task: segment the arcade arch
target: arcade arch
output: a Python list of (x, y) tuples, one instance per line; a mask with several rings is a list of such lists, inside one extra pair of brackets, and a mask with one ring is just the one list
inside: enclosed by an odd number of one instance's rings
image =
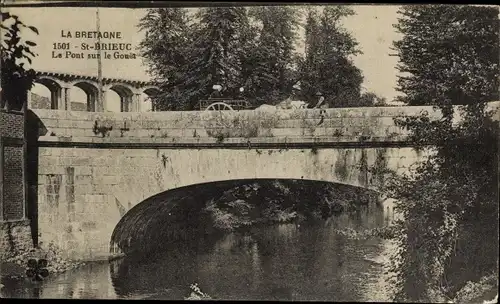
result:
[(51, 109), (52, 104), (51, 100), (52, 94), (51, 90), (46, 86), (36, 81), (31, 89), (28, 93), (28, 108), (35, 109)]
[[(63, 90), (62, 84), (58, 81), (50, 77), (42, 77), (35, 80), (36, 87), (29, 91), (28, 98), (28, 107), (39, 107), (51, 109), (59, 109), (61, 106), (61, 102)], [(34, 93), (41, 97), (46, 97), (38, 100), (33, 100), (31, 94)], [(42, 100), (46, 98), (48, 99), (48, 104)], [(42, 86), (46, 89), (41, 88)]]
[[(133, 110), (133, 104), (134, 92), (129, 87), (122, 84), (114, 84), (109, 87), (109, 90), (115, 92), (119, 97), (120, 112), (129, 112)], [(108, 94), (106, 97), (106, 101), (110, 100), (107, 97), (110, 95)]]
[(153, 105), (152, 98), (160, 93), (159, 89), (156, 87), (151, 86), (143, 89), (141, 95), (141, 100), (144, 102), (141, 102), (141, 106), (140, 111), (143, 112), (147, 112), (154, 111), (154, 107)]
[[(96, 111), (96, 105), (98, 98), (98, 89), (95, 84), (85, 81), (81, 81), (79, 82), (73, 83), (73, 86), (83, 91), (86, 95), (86, 111), (92, 112)], [(67, 109), (70, 110), (74, 110), (71, 106), (72, 101), (71, 96), (69, 93), (69, 90), (67, 90), (66, 99), (67, 97)]]
[[(32, 94), (28, 95), (28, 105), (32, 107), (39, 108), (66, 110), (99, 112), (101, 111), (124, 112), (128, 112), (153, 111), (151, 97), (159, 93), (158, 88), (147, 82), (106, 78), (102, 79), (103, 85), (102, 90), (102, 94), (99, 94), (99, 87), (97, 77), (51, 72), (37, 72), (37, 77), (35, 81), (37, 85), (36, 91), (43, 93), (41, 98)], [(32, 95), (36, 100), (31, 100)]]
[(104, 111), (107, 112), (112, 112), (116, 113), (121, 112), (121, 107), (122, 109), (121, 102), (121, 98), (119, 94), (113, 90), (109, 90), (107, 91), (106, 92), (106, 101), (104, 105)]

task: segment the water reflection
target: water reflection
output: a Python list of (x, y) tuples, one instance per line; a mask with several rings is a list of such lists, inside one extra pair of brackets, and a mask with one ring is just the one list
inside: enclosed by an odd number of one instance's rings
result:
[[(242, 233), (233, 233), (211, 239), (193, 237), (191, 243), (178, 243), (157, 254), (155, 259), (142, 260), (127, 258), (108, 263), (94, 264), (49, 279), (39, 291), (39, 298), (81, 298), (94, 299), (98, 298), (159, 299), (182, 299), (189, 293), (188, 286), (196, 281), (204, 292), (218, 299), (237, 300), (304, 300), (347, 301), (388, 301), (387, 294), (379, 293), (385, 281), (382, 264), (391, 249), (388, 243), (377, 239), (357, 240), (335, 233), (335, 229), (350, 228), (358, 230), (379, 227), (388, 222), (384, 207), (361, 210), (352, 214), (344, 214), (326, 221), (299, 225), (291, 224), (254, 228)], [(22, 297), (34, 297), (33, 288), (30, 293), (15, 291), (7, 296)]]

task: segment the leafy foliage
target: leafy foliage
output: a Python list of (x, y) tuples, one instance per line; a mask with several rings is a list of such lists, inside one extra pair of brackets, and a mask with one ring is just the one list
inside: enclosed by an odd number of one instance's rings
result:
[(361, 106), (368, 106), (366, 107), (373, 106), (386, 106), (387, 102), (386, 98), (378, 96), (378, 95), (372, 92), (365, 92), (361, 94), (360, 99), (358, 105)]
[[(194, 97), (195, 101), (204, 97), (208, 97), (214, 84), (222, 85), (223, 90), (233, 91), (243, 85), (242, 76), (241, 63), (242, 53), (241, 42), (243, 34), (242, 29), (248, 24), (245, 7), (211, 7), (209, 8), (203, 8), (198, 12), (198, 16), (200, 23), (194, 34), (195, 36), (194, 46), (192, 50), (194, 57), (190, 62), (186, 80), (187, 94)], [(229, 92), (223, 92), (224, 95)]]
[[(498, 52), (495, 58), (471, 58), (473, 47), (484, 53), (490, 46), (479, 47), (491, 36), (497, 37), (494, 43), (498, 51), (498, 26), (492, 31), (492, 15), (497, 25), (498, 8), (446, 6), (407, 6), (399, 11), (403, 17), (397, 27), (404, 35), (403, 39), (395, 43), (401, 54), (401, 71), (411, 71), (414, 76), (404, 76), (400, 78), (401, 92), (408, 94), (400, 99), (410, 104), (421, 104), (429, 101), (439, 106), (443, 118), (432, 120), (427, 115), (397, 120), (397, 124), (411, 131), (410, 139), (417, 148), (431, 152), (429, 157), (404, 176), (393, 176), (385, 189), (389, 196), (399, 201), (396, 207), (402, 213), (404, 220), (397, 222), (396, 239), (400, 248), (393, 260), (393, 270), (397, 273), (394, 283), (398, 288), (397, 301), (428, 301), (432, 302), (453, 299), (458, 291), (470, 280), (476, 281), (498, 269), (498, 202), (497, 198), (498, 182), (498, 124), (492, 120), (493, 113), (486, 110), (486, 102), (496, 94), (497, 85), (490, 86), (498, 81), (498, 74), (485, 65), (486, 61), (490, 59), (489, 65), (498, 67)], [(455, 103), (467, 104), (459, 109), (461, 118), (457, 124), (453, 122), (454, 108), (449, 105)], [(445, 43), (455, 33), (459, 42)], [(463, 38), (457, 29), (462, 29), (468, 40)], [(473, 36), (470, 31), (473, 27), (478, 34)]]
[(191, 20), (187, 10), (182, 8), (160, 8), (148, 10), (147, 14), (142, 18), (139, 25), (140, 29), (145, 30), (145, 37), (139, 46), (141, 50), (141, 55), (145, 60), (148, 65), (148, 71), (159, 84), (161, 88), (161, 94), (152, 98), (153, 106), (155, 110), (167, 110), (187, 108), (189, 104), (189, 97), (185, 94), (180, 94), (184, 89), (184, 82), (186, 70), (186, 66), (191, 59), (190, 54), (190, 48), (193, 43)]
[(290, 181), (264, 181), (231, 188), (218, 197), (208, 202), (204, 210), (209, 215), (214, 227), (223, 231), (234, 231), (256, 225), (267, 225), (275, 223), (288, 223), (319, 220), (328, 218), (332, 215), (360, 210), (370, 204), (374, 204), (377, 195), (369, 190), (361, 191), (353, 191), (348, 186), (329, 184), (309, 184), (299, 180)]
[(251, 9), (250, 14), (255, 22), (259, 25), (258, 39), (248, 55), (253, 67), (246, 84), (249, 89), (248, 97), (253, 100), (256, 105), (267, 103), (275, 103), (287, 97), (291, 92), (293, 84), (297, 81), (296, 77), (294, 64), (296, 60), (296, 56), (294, 48), (297, 37), (299, 11), (293, 7), (281, 6), (270, 6), (268, 7), (259, 7)]
[(302, 96), (305, 101), (312, 102), (317, 98), (316, 93), (321, 92), (325, 97), (325, 102), (334, 107), (360, 106), (360, 90), (363, 79), (362, 72), (352, 63), (350, 56), (362, 53), (358, 48), (358, 44), (349, 32), (342, 27), (341, 22), (342, 18), (354, 15), (354, 10), (344, 6), (326, 6), (320, 15), (315, 9), (309, 9), (306, 22), (306, 55), (300, 66)]
[(298, 32), (302, 10), (294, 6), (264, 6), (251, 8), (239, 7), (213, 7), (199, 9), (194, 15), (185, 9), (173, 8), (151, 9), (141, 21), (140, 26), (146, 33), (146, 37), (140, 45), (143, 56), (148, 64), (150, 73), (161, 86), (163, 92), (153, 100), (156, 110), (192, 110), (197, 108), (199, 100), (208, 98), (211, 94), (213, 85), (221, 85), (223, 89), (222, 95), (231, 98), (241, 97), (238, 88), (244, 87), (244, 95), (255, 107), (265, 103), (275, 104), (294, 94), (293, 87), (298, 81), (303, 84), (303, 96), (293, 96), (305, 98), (309, 101), (316, 100), (315, 94), (320, 90), (326, 97), (326, 101), (335, 106), (356, 106), (362, 104), (360, 100), (360, 85), (363, 80), (360, 70), (353, 65), (349, 57), (359, 53), (356, 42), (348, 32), (341, 27), (340, 19), (354, 14), (352, 10), (343, 6), (326, 7), (321, 15), (310, 13), (306, 34), (306, 57), (302, 58), (295, 50), (298, 39)]
[(1, 12), (1, 19), (2, 40), (1, 45), (1, 105), (2, 109), (6, 103), (10, 109), (17, 110), (21, 110), (26, 101), (27, 92), (31, 89), (35, 76), (35, 72), (32, 68), (26, 69), (24, 60), (31, 64), (32, 60), (36, 55), (32, 49), (37, 44), (31, 41), (23, 41), (20, 36), (23, 27), (37, 34), (38, 30), (32, 26), (28, 26), (21, 22), (18, 17), (7, 12)]
[(428, 6), (418, 5), (409, 5), (401, 8), (399, 21), (395, 28), (405, 36), (394, 44), (395, 48), (399, 54), (401, 62), (397, 68), (406, 75), (400, 78), (398, 82), (400, 91), (406, 95), (398, 99), (410, 105), (441, 104), (466, 104), (489, 101), (498, 99), (498, 56), (499, 52), (498, 35), (499, 20), (496, 10), (489, 7), (433, 5)]

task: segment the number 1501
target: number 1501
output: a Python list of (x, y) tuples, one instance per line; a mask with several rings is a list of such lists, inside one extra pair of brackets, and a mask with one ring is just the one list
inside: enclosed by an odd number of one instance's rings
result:
[(53, 43), (53, 49), (58, 50), (69, 50), (70, 46), (69, 43)]

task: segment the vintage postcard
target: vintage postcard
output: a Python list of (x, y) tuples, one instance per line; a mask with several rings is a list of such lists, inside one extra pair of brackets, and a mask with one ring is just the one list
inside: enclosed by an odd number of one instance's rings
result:
[(498, 291), (498, 182), (499, 60), (499, 6), (453, 5), (270, 3), (126, 1), (6, 1), (1, 2), (0, 184), (0, 298), (87, 299), (234, 300), (474, 303), (497, 303)]

